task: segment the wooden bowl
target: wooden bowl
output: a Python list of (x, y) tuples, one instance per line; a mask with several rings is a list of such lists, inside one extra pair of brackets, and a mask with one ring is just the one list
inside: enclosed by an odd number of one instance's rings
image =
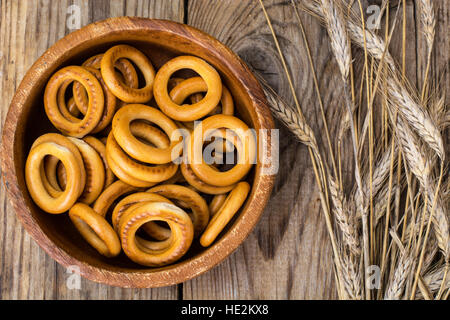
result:
[(27, 190), (24, 177), (24, 166), (31, 144), (39, 135), (51, 131), (56, 131), (45, 115), (43, 104), (43, 94), (46, 83), (53, 73), (64, 66), (81, 63), (92, 55), (104, 52), (107, 48), (120, 43), (129, 44), (143, 51), (157, 68), (172, 57), (184, 54), (193, 55), (203, 58), (216, 68), (235, 98), (237, 113), (254, 129), (272, 129), (274, 125), (264, 94), (259, 84), (243, 61), (228, 48), (212, 37), (194, 28), (174, 22), (139, 18), (121, 17), (94, 23), (68, 35), (60, 40), (44, 53), (33, 65), (23, 79), (11, 103), (3, 130), (2, 159), (2, 168), (6, 189), (17, 215), (25, 228), (42, 248), (53, 258), (65, 267), (77, 265), (82, 276), (94, 281), (116, 286), (141, 288), (167, 286), (182, 282), (202, 274), (223, 260), (243, 242), (257, 222), (269, 197), (275, 176), (262, 174), (262, 164), (258, 163), (251, 174), (249, 180), (252, 186), (251, 194), (237, 216), (221, 234), (211, 247), (205, 249), (194, 243), (187, 255), (175, 264), (159, 268), (149, 268), (135, 264), (122, 253), (119, 257), (111, 259), (103, 257), (84, 241), (73, 226), (66, 214), (54, 215), (45, 213), (34, 204)]

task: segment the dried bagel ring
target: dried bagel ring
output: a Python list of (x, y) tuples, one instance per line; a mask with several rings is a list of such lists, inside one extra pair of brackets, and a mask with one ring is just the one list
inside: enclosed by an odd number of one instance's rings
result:
[(65, 100), (66, 96), (66, 91), (70, 84), (75, 81), (69, 80), (65, 80), (60, 87), (57, 94), (57, 104), (61, 113), (63, 117), (70, 121), (76, 123), (82, 121), (77, 117), (81, 114), (72, 96), (66, 104)]
[(200, 239), (200, 244), (205, 247), (210, 246), (220, 233), (230, 221), (245, 201), (250, 190), (250, 185), (246, 182), (239, 182), (236, 186), (230, 193), (227, 197), (225, 201), (220, 208), (218, 212), (215, 213), (208, 225), (206, 229), (203, 233)]
[[(132, 88), (138, 88), (139, 82), (137, 73), (134, 67), (131, 62), (126, 59), (121, 58), (116, 61), (114, 65), (115, 69), (119, 71), (123, 78), (126, 85)], [(84, 67), (91, 67), (100, 70), (101, 68), (101, 61), (104, 54), (100, 54), (93, 56), (85, 61), (82, 65)]]
[[(178, 77), (175, 82), (176, 86), (170, 91), (170, 95), (172, 99), (175, 103), (180, 104), (189, 96), (191, 97), (191, 103), (194, 104), (198, 102), (203, 99), (203, 95), (197, 92), (206, 92), (207, 88), (206, 84), (201, 77), (193, 77), (188, 79), (179, 81)], [(228, 89), (223, 84), (222, 91), (222, 96), (220, 102), (221, 106), (218, 106), (211, 111), (207, 116), (221, 113), (227, 115), (234, 115), (234, 106), (233, 99)], [(195, 124), (192, 120), (191, 122), (181, 122), (180, 126), (191, 131), (195, 128)]]
[[(58, 134), (59, 138), (52, 141), (47, 141), (36, 144), (31, 150), (28, 156), (25, 167), (25, 178), (28, 190), (35, 203), (43, 210), (49, 213), (58, 214), (65, 212), (71, 208), (76, 201), (84, 187), (84, 182), (81, 177), (85, 176), (83, 164), (78, 150), (70, 140)], [(67, 187), (58, 196), (52, 196), (45, 187), (42, 181), (42, 163), (44, 158), (49, 155), (58, 158), (63, 164), (67, 171)]]
[[(233, 184), (241, 180), (249, 171), (252, 167), (256, 156), (256, 143), (255, 138), (245, 123), (241, 120), (233, 116), (221, 115), (214, 115), (202, 121), (202, 126), (197, 126), (194, 131), (189, 140), (188, 152), (189, 164), (197, 177), (206, 183), (212, 185), (225, 187)], [(232, 141), (238, 150), (238, 160), (234, 167), (227, 171), (223, 172), (215, 170), (204, 162), (202, 151), (203, 140), (206, 133), (211, 130), (219, 129), (224, 128), (231, 130), (233, 139)]]
[(94, 211), (103, 217), (105, 217), (110, 207), (116, 199), (117, 199), (121, 196), (134, 191), (137, 191), (138, 189), (119, 180), (117, 180), (109, 186), (102, 192), (93, 205)]
[[(135, 48), (128, 45), (117, 45), (105, 52), (101, 61), (101, 70), (102, 76), (106, 84), (113, 94), (121, 100), (130, 103), (144, 103), (150, 101), (153, 95), (153, 84), (155, 76), (154, 68), (148, 58), (140, 51)], [(144, 88), (133, 88), (125, 85), (121, 79), (117, 77), (114, 67), (116, 63), (120, 58), (126, 58), (132, 61), (141, 70), (146, 83)]]
[[(83, 160), (78, 148), (69, 140), (64, 136), (60, 134), (54, 133), (49, 133), (41, 136), (36, 139), (32, 145), (31, 149), (40, 144), (46, 142), (53, 142), (57, 144), (61, 145), (69, 149), (73, 153), (83, 170), (81, 170), (80, 175), (81, 184), (83, 187), (79, 192), (79, 197), (82, 193), (86, 182), (86, 171), (84, 167)], [(45, 157), (40, 169), (42, 181), (45, 187), (52, 197), (57, 197), (62, 191), (57, 179), (56, 172), (56, 165), (60, 162), (58, 158), (51, 156), (47, 156), (49, 157)]]
[(138, 188), (147, 188), (153, 186), (158, 183), (152, 182), (150, 182), (135, 178), (131, 176), (126, 172), (116, 163), (114, 161), (111, 157), (109, 153), (107, 151), (106, 155), (107, 161), (111, 169), (114, 173), (119, 179), (127, 184), (131, 185)]
[[(157, 183), (162, 182), (174, 176), (178, 168), (178, 164), (172, 163), (162, 164), (153, 166), (142, 164), (137, 162), (128, 156), (122, 149), (116, 141), (113, 134), (110, 132), (106, 147), (107, 153), (111, 160), (111, 166), (113, 171), (117, 171), (119, 165), (121, 171), (127, 174), (126, 175), (139, 180), (151, 183)], [(150, 139), (147, 139), (158, 147), (167, 145), (158, 135), (161, 132), (157, 129), (147, 125), (149, 131)], [(165, 139), (164, 135), (161, 136)]]
[(105, 168), (102, 160), (100, 156), (94, 148), (93, 148), (87, 143), (82, 140), (72, 137), (68, 137), (77, 147), (82, 155), (83, 161), (87, 175), (85, 187), (83, 192), (78, 201), (89, 205), (95, 201), (103, 190), (105, 181)]
[(224, 203), (227, 197), (227, 194), (218, 194), (220, 195), (215, 195), (209, 204), (209, 209), (212, 217), (217, 213)]
[(147, 192), (154, 193), (161, 195), (169, 199), (174, 199), (183, 202), (185, 206), (190, 208), (192, 211), (192, 218), (194, 226), (194, 232), (196, 237), (200, 235), (205, 228), (208, 223), (210, 217), (209, 210), (208, 206), (204, 199), (195, 191), (187, 187), (182, 186), (178, 185), (159, 185), (147, 190)]
[[(125, 86), (132, 88), (138, 88), (139, 85), (139, 81), (137, 73), (134, 67), (131, 62), (126, 59), (122, 58), (117, 60), (114, 66), (120, 73), (116, 72), (116, 76), (118, 77), (118, 80), (125, 83)], [(104, 54), (98, 54), (86, 60), (81, 66), (90, 67), (100, 70), (101, 68), (101, 61)], [(118, 98), (116, 109), (123, 107), (126, 103)]]
[(58, 164), (62, 165), (59, 159), (53, 156), (49, 156), (44, 158), (44, 160), (41, 171), (41, 175), (42, 181), (46, 189), (52, 197), (57, 197), (62, 191), (61, 187), (58, 181), (58, 178), (56, 173)]
[(108, 186), (114, 182), (115, 178), (114, 174), (110, 168), (107, 162), (106, 155), (106, 148), (105, 144), (98, 139), (92, 136), (88, 136), (82, 139), (84, 140), (84, 141), (97, 151), (97, 152), (101, 158), (102, 159), (105, 170), (105, 177), (104, 188), (108, 187)]
[[(213, 110), (219, 104), (222, 94), (222, 84), (220, 76), (216, 70), (204, 60), (193, 56), (179, 56), (169, 61), (160, 68), (156, 74), (154, 88), (154, 94), (156, 102), (163, 112), (173, 119), (181, 121), (195, 121), (205, 116)], [(191, 69), (199, 74), (201, 78), (205, 81), (208, 90), (204, 98), (200, 101), (194, 104), (188, 105), (180, 105), (174, 102), (170, 97), (167, 88), (169, 80), (172, 74), (180, 69)]]
[[(235, 184), (228, 186), (221, 187), (208, 184), (203, 181), (196, 176), (190, 167), (187, 163), (181, 163), (180, 166), (183, 176), (188, 183), (196, 189), (201, 192), (208, 194), (217, 195), (229, 192), (235, 187)], [(219, 171), (215, 167), (213, 170)]]
[[(154, 251), (159, 251), (167, 249), (172, 243), (174, 238), (171, 232), (170, 228), (166, 229), (167, 237), (163, 239), (155, 241), (156, 240), (147, 240), (137, 235), (135, 237), (136, 245), (143, 250), (147, 250), (146, 249)], [(127, 217), (130, 213), (143, 204), (148, 203), (148, 202), (137, 203), (133, 204), (126, 209), (121, 217), (119, 221), (118, 228), (120, 234), (120, 229), (123, 222), (127, 221)], [(144, 224), (140, 227), (144, 230), (150, 225), (157, 225), (157, 222), (150, 221), (150, 222)], [(167, 203), (166, 201), (161, 203)], [(155, 201), (148, 201), (153, 202)]]
[[(147, 188), (156, 184), (156, 182), (145, 181), (139, 178), (134, 177), (124, 170), (122, 166), (115, 162), (111, 155), (111, 150), (117, 149), (115, 151), (120, 153), (121, 158), (129, 159), (127, 155), (122, 150), (118, 150), (120, 146), (116, 148), (112, 145), (115, 141), (112, 132), (109, 135), (109, 139), (113, 142), (107, 143), (107, 150), (106, 154), (107, 160), (111, 168), (117, 177), (128, 184), (138, 187), (145, 187)], [(139, 121), (134, 121), (130, 126), (130, 130), (133, 136), (135, 136), (146, 141), (148, 141), (160, 147), (169, 147), (169, 141), (165, 134), (158, 129), (151, 126), (143, 122)]]
[(105, 218), (98, 214), (89, 206), (83, 203), (77, 203), (69, 210), (69, 216), (73, 223), (85, 240), (101, 254), (107, 257), (115, 257), (120, 253), (121, 247), (119, 239), (116, 233), (105, 219)]
[[(170, 200), (160, 195), (152, 193), (146, 192), (137, 192), (129, 195), (121, 200), (115, 207), (112, 214), (112, 223), (115, 230), (118, 231), (119, 222), (126, 210), (132, 205), (137, 203), (146, 202), (163, 202), (173, 204)], [(149, 223), (143, 225), (142, 228), (152, 237), (157, 240), (167, 240), (170, 236), (170, 230), (150, 221)]]
[[(84, 141), (76, 138), (68, 137), (78, 148), (82, 156), (85, 169), (87, 174), (85, 187), (78, 201), (89, 205), (95, 201), (103, 190), (105, 183), (105, 168), (101, 157), (96, 150)], [(60, 161), (55, 169), (52, 162), (50, 164), (50, 168), (47, 169), (47, 176), (52, 177), (52, 181), (54, 181), (53, 176), (57, 175), (59, 186), (64, 189), (66, 186), (66, 173), (64, 167)], [(56, 170), (56, 174), (53, 172), (48, 172), (51, 170)]]
[[(75, 66), (68, 66), (56, 72), (50, 79), (47, 84), (44, 95), (44, 101), (45, 111), (49, 119), (55, 127), (64, 133), (70, 136), (81, 138), (90, 133), (98, 124), (103, 114), (104, 106), (104, 97), (103, 90), (97, 78), (83, 67)], [(57, 102), (58, 91), (61, 85), (68, 80), (80, 82), (85, 88), (88, 94), (88, 109), (86, 114), (83, 119), (74, 122), (64, 117), (60, 110)]]
[[(175, 123), (160, 111), (154, 108), (145, 105), (137, 104), (129, 104), (118, 110), (113, 118), (112, 127), (112, 131), (117, 142), (124, 151), (133, 158), (142, 162), (154, 164), (163, 164), (171, 162), (173, 158), (173, 149), (177, 148), (182, 138), (177, 134), (179, 131)], [(130, 128), (130, 124), (136, 120), (145, 120), (149, 122), (154, 123), (162, 129), (170, 139), (170, 146), (166, 148), (156, 148), (140, 141), (133, 135)], [(182, 152), (181, 147), (176, 157)]]
[[(141, 204), (137, 204), (130, 208), (122, 218), (120, 224), (119, 233), (121, 240), (123, 250), (128, 257), (135, 262), (142, 265), (155, 267), (169, 264), (178, 260), (188, 251), (193, 240), (194, 228), (191, 220), (187, 214), (181, 209), (171, 204), (159, 202), (145, 202)], [(142, 243), (142, 241), (137, 241), (136, 237), (136, 233), (139, 228), (150, 221), (161, 221), (166, 222), (171, 230), (171, 236), (165, 248), (152, 249), (151, 242)]]
[[(98, 80), (101, 84), (104, 95), (104, 110), (101, 118), (97, 126), (93, 129), (91, 133), (97, 133), (101, 131), (108, 126), (111, 122), (116, 110), (117, 99), (108, 88), (105, 83), (101, 75), (100, 71), (94, 68), (90, 67), (85, 67), (85, 69), (92, 73)], [(73, 87), (73, 96), (75, 103), (77, 107), (81, 112), (81, 113), (86, 114), (88, 107), (89, 100), (86, 91), (82, 85), (78, 82), (74, 82)]]
[[(207, 92), (208, 88), (204, 80), (200, 77), (193, 77), (180, 82), (170, 91), (170, 96), (173, 102), (177, 104), (181, 104), (186, 98), (192, 95), (202, 92)], [(220, 100), (221, 108), (222, 109), (221, 113), (227, 115), (234, 115), (234, 106), (233, 99), (229, 91), (224, 84), (222, 86), (222, 95)], [(196, 101), (192, 103), (200, 102), (203, 97), (195, 95), (195, 97), (190, 101)], [(215, 108), (210, 112), (212, 113), (217, 108)]]

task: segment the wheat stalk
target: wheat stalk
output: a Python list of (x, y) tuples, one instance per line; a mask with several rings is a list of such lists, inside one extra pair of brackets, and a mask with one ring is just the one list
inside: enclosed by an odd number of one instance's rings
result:
[(435, 33), (436, 22), (433, 5), (431, 0), (419, 0), (420, 6), (419, 5), (420, 12), (420, 16), (424, 34), (427, 42), (428, 50), (431, 51), (434, 43)]
[(345, 254), (341, 254), (342, 260), (341, 264), (342, 266), (342, 274), (341, 279), (342, 277), (343, 286), (347, 295), (348, 299), (355, 300), (362, 300), (362, 294), (361, 289), (362, 285), (361, 280), (361, 275), (356, 265), (353, 257), (349, 255)]
[[(365, 47), (365, 41), (367, 50), (372, 56), (378, 60), (381, 60), (384, 52), (386, 52), (384, 60), (391, 68), (396, 68), (394, 60), (385, 47), (385, 42), (378, 36), (370, 30), (364, 30), (359, 24), (354, 22), (355, 21), (349, 18), (346, 21), (346, 27), (349, 33), (350, 38), (360, 47), (363, 48)], [(301, 0), (300, 3), (305, 10), (311, 13), (319, 18), (323, 20), (325, 19), (323, 9), (320, 0)], [(338, 1), (334, 1), (335, 5), (339, 5), (343, 7), (342, 0)]]
[[(442, 265), (442, 266), (424, 275), (423, 278), (425, 283), (429, 288), (431, 292), (435, 292), (439, 290), (444, 279), (446, 265)], [(450, 288), (450, 277), (447, 277), (446, 281), (444, 284), (444, 289), (446, 289)]]
[[(351, 60), (350, 43), (345, 25), (345, 20), (339, 8), (335, 6), (334, 2), (330, 0), (321, 0), (323, 14), (326, 22), (327, 30), (331, 43), (332, 50), (337, 61), (340, 71), (344, 86), (344, 93), (348, 116), (352, 119), (352, 113), (354, 109), (352, 100), (350, 95), (349, 84), (349, 77)], [(363, 258), (365, 270), (367, 270), (370, 264), (369, 247), (369, 233), (368, 214), (363, 204), (366, 200), (363, 190), (358, 152), (357, 135), (354, 122), (351, 119), (350, 126), (352, 137), (352, 142), (354, 154), (355, 170), (355, 178), (359, 194), (362, 200), (358, 210), (361, 210), (363, 230)], [(370, 298), (370, 291), (366, 287), (366, 298)], [(366, 284), (368, 275), (365, 273)]]
[[(378, 200), (375, 201), (374, 205), (379, 211), (381, 207), (387, 208), (384, 205), (388, 204), (387, 203), (385, 198), (387, 194), (388, 190), (385, 183), (389, 175), (390, 168), (391, 164), (391, 158), (392, 154), (391, 149), (387, 149), (382, 155), (375, 165), (375, 170), (373, 171), (372, 186), (370, 187), (370, 180), (367, 173), (363, 173), (363, 191), (365, 194), (369, 194), (371, 187), (373, 194)], [(352, 191), (352, 198), (358, 205), (362, 203), (362, 200), (358, 192)], [(383, 205), (378, 204), (376, 203), (381, 200), (383, 201)], [(394, 155), (396, 155), (398, 149), (394, 149)], [(378, 219), (380, 218), (376, 213), (375, 218)], [(377, 196), (378, 193), (382, 193), (381, 195)], [(362, 216), (358, 215), (359, 219)], [(395, 159), (393, 164), (395, 166)], [(373, 212), (376, 212), (375, 208)]]
[(438, 188), (436, 184), (431, 177), (431, 168), (433, 161), (422, 147), (417, 139), (411, 131), (403, 121), (399, 120), (397, 124), (397, 128), (396, 132), (406, 159), (412, 172), (417, 178), (428, 198), (428, 204), (430, 213), (434, 203), (435, 205), (432, 221), (438, 242), (439, 247), (447, 261), (450, 259), (450, 234), (449, 223), (447, 213), (441, 199), (440, 194), (436, 192)]
[(312, 130), (303, 117), (294, 111), (292, 109), (267, 83), (260, 75), (256, 73), (258, 79), (262, 85), (265, 94), (269, 104), (270, 109), (273, 115), (283, 123), (296, 137), (302, 143), (312, 148), (317, 157), (319, 154), (319, 150), (316, 139)]
[[(388, 202), (391, 201), (391, 205), (394, 200), (392, 197), (389, 197), (389, 185), (384, 185), (377, 195), (376, 195), (374, 203), (374, 207), (375, 227), (385, 215), (388, 208)], [(393, 184), (391, 189), (392, 190), (396, 191), (399, 187), (400, 188), (397, 184)]]
[(438, 155), (441, 159), (445, 159), (445, 154), (443, 140), (439, 129), (425, 109), (419, 105), (406, 88), (396, 76), (392, 74), (387, 80), (388, 93), (388, 97), (391, 101), (390, 106), (396, 108), (403, 118), (420, 136)]
[(409, 275), (413, 267), (414, 261), (413, 257), (406, 252), (400, 254), (400, 258), (395, 271), (393, 278), (390, 282), (386, 290), (384, 298), (386, 300), (400, 300), (403, 294), (406, 282)]
[(323, 104), (323, 100), (320, 91), (317, 77), (308, 40), (307, 39), (305, 29), (301, 18), (294, 0), (291, 0), (292, 7), (293, 7), (298, 24), (302, 33), (302, 37), (304, 41), (305, 46), (305, 50), (307, 54), (312, 74), (315, 89), (317, 96), (324, 127), (329, 151), (332, 165), (335, 177), (339, 176), (338, 175), (336, 162), (332, 145), (328, 124), (325, 113), (325, 109)]
[(338, 226), (343, 236), (343, 241), (347, 246), (352, 254), (357, 257), (359, 256), (361, 252), (359, 239), (356, 226), (350, 210), (343, 194), (337, 183), (334, 179), (330, 179), (329, 182), (330, 192), (330, 196), (332, 200), (334, 207), (334, 216), (336, 220)]
[[(408, 90), (404, 80), (400, 81), (401, 77), (398, 77), (396, 68), (389, 59), (391, 57), (387, 54), (387, 59), (391, 69), (386, 82), (387, 86), (388, 96), (391, 101), (388, 105), (392, 108), (389, 113), (390, 115), (399, 112), (402, 118), (406, 120), (409, 124), (418, 134), (436, 153), (443, 161), (445, 155), (442, 136), (438, 128), (426, 111)], [(373, 57), (383, 61), (387, 51), (384, 45), (379, 45), (383, 42), (378, 41), (377, 50), (372, 47), (368, 49), (367, 38), (364, 28), (360, 28), (365, 52), (370, 51)], [(433, 220), (441, 250), (447, 255), (448, 245), (445, 241), (448, 231), (437, 226), (436, 218)], [(331, 10), (327, 9), (329, 2), (322, 0), (322, 15), (327, 25), (330, 25), (330, 14)], [(341, 50), (341, 52), (335, 52), (335, 55), (342, 70), (344, 62), (339, 63), (340, 58), (342, 55), (342, 46), (333, 45), (333, 39), (331, 40), (332, 48), (336, 51)], [(442, 214), (441, 208), (438, 203), (437, 216), (442, 220), (447, 217)], [(423, 261), (424, 251), (422, 250), (417, 273), (420, 269)], [(413, 296), (418, 282), (418, 272), (413, 284)], [(437, 199), (433, 199), (431, 213), (433, 215)], [(414, 167), (414, 171), (427, 170), (419, 165)], [(427, 193), (427, 199), (432, 196), (426, 186), (422, 185)], [(387, 241), (387, 232), (386, 231), (383, 252), (385, 252)], [(425, 247), (429, 231), (429, 226), (428, 224), (424, 245)], [(370, 35), (370, 42), (374, 43), (377, 38)], [(349, 29), (355, 30), (354, 25), (350, 23)], [(357, 42), (361, 43), (361, 38), (355, 37)], [(340, 37), (335, 37), (335, 41), (339, 41)], [(417, 161), (413, 161), (413, 165), (417, 165)], [(422, 171), (421, 173), (427, 176), (426, 172)], [(368, 89), (368, 97), (370, 97), (370, 92)], [(334, 33), (327, 31), (331, 35)], [(366, 73), (368, 71), (366, 63)], [(436, 197), (438, 196), (436, 189)], [(363, 227), (363, 235), (365, 234)], [(358, 0), (361, 9), (361, 4)], [(352, 131), (353, 137), (355, 136)], [(428, 185), (430, 181), (427, 181)]]
[[(411, 298), (415, 297), (415, 290), (419, 279), (431, 224), (433, 224), (439, 247), (443, 253), (447, 263), (449, 259), (449, 247), (450, 243), (448, 218), (446, 213), (439, 198), (439, 183), (437, 186), (431, 178), (431, 167), (433, 162), (420, 144), (414, 135), (403, 121), (399, 120), (397, 124), (397, 135), (410, 168), (419, 181), (426, 197), (426, 201), (430, 214), (430, 221), (428, 221), (423, 247), (421, 252), (412, 291)], [(422, 218), (421, 230), (425, 220), (425, 216), (428, 210), (424, 210)], [(419, 233), (419, 243), (420, 241), (421, 231)], [(440, 169), (443, 170), (443, 164)], [(440, 178), (442, 178), (442, 170)]]
[(434, 98), (432, 98), (432, 100), (429, 105), (430, 114), (433, 119), (433, 120), (441, 131), (444, 132), (450, 124), (450, 110), (447, 110), (447, 108), (445, 104), (445, 97), (443, 94), (442, 96)]
[(423, 28), (423, 30), (427, 44), (428, 53), (427, 58), (427, 62), (423, 84), (421, 97), (422, 103), (425, 99), (425, 96), (431, 64), (431, 56), (433, 48), (435, 33), (436, 19), (435, 21), (434, 9), (431, 0), (419, 0), (420, 6), (419, 5), (420, 10), (420, 16)]
[[(338, 249), (335, 237), (331, 218), (331, 214), (328, 202), (327, 173), (326, 166), (321, 157), (318, 147), (315, 150), (313, 147), (309, 146), (311, 160), (315, 174), (316, 182), (319, 189), (319, 194), (322, 207), (324, 213), (325, 221), (333, 252), (333, 256), (336, 269), (336, 274), (338, 285), (338, 294), (342, 298), (343, 290), (342, 282), (340, 276), (342, 273), (342, 267)], [(262, 1), (263, 0), (258, 0), (262, 9), (275, 44), (285, 72), (297, 110), (299, 120), (306, 123), (291, 79), (289, 71), (280, 47), (279, 43), (268, 14)], [(267, 94), (277, 97), (273, 90), (266, 90)], [(280, 106), (282, 107), (287, 105), (282, 103)], [(312, 135), (312, 131), (308, 132)], [(274, 100), (281, 100), (279, 99), (271, 99)], [(265, 87), (268, 87), (266, 83)]]
[[(354, 18), (350, 16), (346, 20), (346, 25), (350, 38), (359, 46), (366, 49), (369, 54), (377, 60), (384, 60), (389, 66), (392, 73), (386, 81), (390, 90), (389, 95), (393, 98), (395, 103), (390, 106), (397, 108), (399, 112), (405, 119), (439, 156), (443, 160), (445, 155), (442, 136), (423, 106), (408, 90), (405, 83), (406, 79), (402, 77), (397, 69), (394, 61), (387, 49), (384, 41), (370, 30), (364, 29), (358, 24), (354, 22)], [(301, 0), (303, 7), (325, 20), (326, 20), (325, 14), (319, 0)], [(344, 6), (341, 0), (336, 1), (340, 6)], [(398, 79), (403, 79), (403, 82)]]
[(348, 82), (351, 61), (350, 42), (348, 37), (344, 18), (340, 10), (334, 4), (331, 0), (321, 0), (322, 8), (332, 49), (337, 61), (343, 81)]
[[(437, 290), (436, 298), (445, 297), (449, 281), (447, 277), (450, 251), (448, 211), (450, 182), (444, 176), (445, 149), (441, 131), (448, 125), (450, 117), (443, 97), (421, 98), (398, 68), (387, 48), (394, 30), (386, 32), (386, 42), (371, 30), (365, 30), (364, 20), (352, 15), (349, 2), (344, 0), (300, 0), (303, 8), (319, 18), (326, 26), (333, 52), (343, 81), (345, 102), (347, 110), (346, 118), (351, 130), (355, 164), (354, 175), (356, 186), (347, 200), (342, 187), (342, 173), (337, 177), (328, 176), (325, 163), (322, 159), (317, 142), (296, 101), (297, 113), (287, 104), (264, 82), (263, 86), (274, 115), (283, 122), (300, 141), (309, 147), (325, 213), (325, 217), (332, 242), (340, 297), (359, 300), (365, 287), (364, 297), (369, 299), (373, 296), (361, 278), (367, 270), (368, 262), (381, 260), (382, 272), (389, 271), (384, 292), (380, 290), (378, 297), (388, 299), (414, 298), (417, 285), (423, 298), (432, 299)], [(355, 104), (354, 91), (350, 92), (350, 74), (353, 82), (351, 50), (351, 41), (365, 50), (365, 70), (369, 119), (363, 123), (363, 133), (369, 128), (369, 145), (366, 149), (364, 134), (359, 135), (353, 119)], [(421, 0), (421, 17), (430, 57), (435, 34), (435, 20), (433, 5), (430, 0)], [(376, 149), (374, 137), (372, 112), (376, 94), (380, 93), (384, 97), (383, 126), (383, 142)], [(327, 189), (333, 205), (332, 211), (339, 243), (339, 250), (335, 247), (330, 208), (327, 204)], [(406, 204), (403, 216), (400, 215), (400, 195), (405, 185), (404, 176), (407, 180)], [(441, 278), (426, 272), (433, 263), (442, 270)], [(369, 151), (369, 168), (362, 168), (361, 161), (365, 150)], [(395, 230), (402, 228), (402, 239), (392, 232), (388, 242), (389, 226)], [(436, 165), (439, 157), (441, 165), (441, 175), (436, 179)], [(369, 242), (367, 214), (370, 205), (371, 215)], [(357, 219), (362, 218), (362, 235), (358, 234)], [(395, 213), (391, 206), (391, 192), (395, 192)], [(377, 85), (380, 78), (387, 84), (380, 90)], [(424, 94), (429, 68), (428, 64), (423, 89)], [(374, 162), (373, 152), (382, 156)], [(392, 178), (397, 165), (397, 182)], [(343, 9), (348, 7), (348, 16), (344, 18)], [(372, 79), (374, 75), (378, 75), (374, 87)], [(390, 1), (383, 1), (383, 6), (387, 8)], [(404, 33), (403, 40), (403, 53), (406, 49)], [(361, 16), (362, 12), (361, 0), (358, 0)], [(373, 59), (369, 67), (368, 53)], [(358, 266), (355, 260), (362, 256)], [(368, 253), (368, 243), (373, 251)], [(361, 106), (364, 95), (360, 94)], [(344, 130), (339, 135), (340, 142)], [(446, 268), (441, 268), (443, 260)], [(339, 171), (342, 166), (339, 158)], [(392, 261), (385, 261), (390, 256)], [(292, 81), (289, 81), (293, 92)], [(370, 193), (370, 204), (367, 200)]]

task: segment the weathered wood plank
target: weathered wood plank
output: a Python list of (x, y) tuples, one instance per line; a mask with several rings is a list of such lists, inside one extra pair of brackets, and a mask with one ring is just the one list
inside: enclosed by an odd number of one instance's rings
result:
[[(81, 26), (110, 17), (124, 15), (160, 18), (183, 22), (184, 12), (184, 2), (176, 0), (172, 1), (135, 0), (131, 1), (119, 0), (94, 0), (28, 1), (2, 0), (1, 4), (0, 37), (0, 95), (3, 101), (0, 107), (1, 123), (3, 123), (12, 97), (24, 74), (32, 64), (48, 47), (71, 31), (65, 21), (70, 17), (68, 6), (77, 5), (80, 9)], [(67, 287), (66, 283), (70, 275), (65, 268), (61, 267), (42, 251), (22, 228), (7, 200), (2, 181), (0, 192), (0, 299), (171, 299), (178, 299), (177, 286), (158, 289), (138, 290), (114, 288), (82, 279), (80, 290), (72, 290)]]

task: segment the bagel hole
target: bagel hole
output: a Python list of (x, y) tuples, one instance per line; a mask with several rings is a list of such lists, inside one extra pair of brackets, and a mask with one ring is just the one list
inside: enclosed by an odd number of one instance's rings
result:
[(58, 175), (58, 167), (61, 166), (64, 171), (64, 177), (65, 175), (65, 169), (63, 164), (59, 159), (57, 162), (54, 168), (55, 172), (53, 173), (55, 176), (54, 182), (56, 182), (56, 186), (50, 182), (52, 181), (51, 180), (47, 174), (47, 169), (50, 164), (51, 161), (54, 161), (53, 156), (49, 155), (46, 155), (43, 160), (45, 170), (44, 171), (45, 176), (46, 174), (46, 178), (50, 185), (54, 188), (58, 188), (62, 191), (65, 191), (66, 186), (65, 181), (62, 184), (61, 182)]
[(132, 60), (128, 59), (127, 59), (132, 65), (136, 72), (138, 79), (138, 88), (140, 89), (146, 86), (146, 82), (145, 78), (141, 70)]
[[(209, 165), (213, 165), (215, 167), (220, 171), (227, 171), (234, 167), (237, 163), (238, 157), (238, 152), (236, 148), (233, 143), (228, 143), (227, 140), (220, 137), (215, 137), (210, 140), (204, 141), (202, 153), (204, 162)], [(216, 145), (216, 141), (218, 142)]]
[[(81, 86), (81, 90), (82, 90), (87, 94), (85, 89), (83, 85), (79, 82), (74, 80), (69, 84), (65, 90), (64, 95), (64, 100), (67, 111), (74, 117), (80, 120), (82, 120), (84, 116), (83, 114), (77, 106), (75, 106), (74, 111), (76, 112), (71, 112), (70, 109), (70, 100), (75, 98), (74, 97), (73, 92), (73, 88), (75, 83), (79, 83)], [(62, 88), (61, 87), (58, 91), (62, 90)]]
[(59, 185), (62, 190), (65, 190), (67, 185), (66, 184), (66, 170), (63, 163), (60, 161), (59, 161), (56, 167), (56, 175), (57, 181)]
[[(167, 91), (170, 95), (170, 91), (176, 86), (172, 80), (179, 78), (183, 80), (185, 80), (194, 77), (202, 77), (198, 73), (191, 69), (180, 69), (172, 74), (171, 77), (168, 82)], [(182, 104), (193, 104), (190, 100), (190, 96), (184, 100)]]
[[(159, 240), (152, 236), (146, 231), (144, 229), (142, 225), (137, 231), (136, 234), (143, 239), (149, 241), (161, 241), (163, 240)], [(167, 222), (158, 220), (153, 220), (152, 222), (163, 228), (170, 230), (170, 228)]]

